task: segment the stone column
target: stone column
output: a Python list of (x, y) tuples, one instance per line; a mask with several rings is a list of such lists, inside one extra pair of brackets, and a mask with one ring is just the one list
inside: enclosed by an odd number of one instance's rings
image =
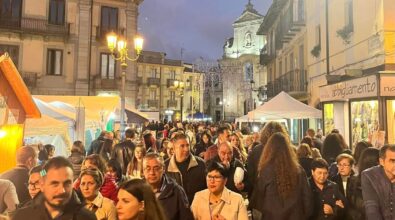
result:
[(90, 1), (84, 0), (79, 0), (78, 24), (78, 42), (77, 57), (76, 61), (77, 67), (77, 75), (75, 89), (75, 95), (88, 95), (88, 79), (89, 75), (88, 72), (89, 52), (89, 41), (91, 33), (90, 32), (91, 28), (90, 27), (90, 7), (91, 9)]
[[(128, 41), (129, 45), (129, 49), (128, 53), (129, 57), (134, 58), (136, 57), (136, 53), (134, 49), (134, 44), (133, 40), (136, 35), (137, 31), (138, 5), (132, 1), (128, 1), (126, 9), (126, 37)], [(136, 62), (128, 61), (128, 66), (126, 72), (126, 103), (132, 106), (137, 108), (135, 100), (137, 99), (137, 93), (138, 89), (136, 80), (137, 78), (137, 66)]]

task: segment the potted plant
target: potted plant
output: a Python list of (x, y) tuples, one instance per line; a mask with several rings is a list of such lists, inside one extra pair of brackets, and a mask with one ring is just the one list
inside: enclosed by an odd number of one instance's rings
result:
[(351, 34), (353, 31), (353, 26), (351, 25), (347, 25), (342, 28), (338, 30), (337, 31), (337, 36), (342, 38), (345, 44), (349, 44), (351, 42), (350, 40)]
[(318, 45), (314, 46), (315, 47), (311, 50), (311, 54), (315, 57), (318, 58), (318, 56), (319, 56), (321, 51), (321, 47), (319, 43)]

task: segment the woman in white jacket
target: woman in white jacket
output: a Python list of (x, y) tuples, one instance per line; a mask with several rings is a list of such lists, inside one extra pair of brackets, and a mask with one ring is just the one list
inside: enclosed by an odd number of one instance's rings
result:
[(207, 184), (208, 189), (200, 191), (196, 193), (191, 207), (195, 220), (248, 220), (247, 210), (241, 195), (232, 191), (227, 189), (225, 185), (227, 181), (228, 172), (224, 166), (217, 162), (213, 162), (208, 165), (207, 170), (207, 174), (206, 178)]

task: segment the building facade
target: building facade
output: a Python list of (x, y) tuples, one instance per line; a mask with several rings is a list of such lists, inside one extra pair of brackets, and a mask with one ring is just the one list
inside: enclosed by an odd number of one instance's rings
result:
[(266, 68), (260, 65), (259, 59), (260, 51), (264, 46), (266, 40), (262, 37), (256, 34), (263, 21), (264, 17), (257, 12), (253, 7), (250, 1), (246, 6), (242, 14), (233, 24), (234, 36), (225, 42), (223, 58), (219, 60), (219, 66), (222, 80), (223, 96), (220, 102), (222, 106), (221, 114), (223, 119), (227, 121), (232, 121), (236, 118), (245, 115), (256, 107), (262, 103), (266, 82)]
[[(306, 6), (307, 16), (306, 24), (308, 41), (307, 49), (311, 54), (308, 60), (308, 70), (312, 87), (310, 102), (314, 103), (321, 102), (323, 110), (324, 131), (327, 135), (334, 128), (338, 128), (352, 148), (360, 141), (370, 141), (375, 147), (380, 147), (386, 142), (395, 143), (394, 128), (395, 98), (395, 57), (395, 5), (393, 0), (377, 0), (364, 2), (352, 0), (339, 1), (315, 2), (309, 0)], [(313, 54), (315, 48), (319, 48), (317, 53)], [(323, 38), (319, 41), (315, 40)]]
[(203, 76), (192, 68), (192, 64), (185, 64), (180, 60), (167, 59), (165, 53), (148, 51), (143, 51), (138, 60), (137, 82), (138, 88), (136, 103), (137, 108), (141, 111), (146, 112), (158, 112), (161, 120), (165, 119), (169, 121), (187, 120), (189, 114), (193, 114), (202, 110), (202, 99), (203, 89), (202, 91)]
[[(22, 77), (29, 88), (32, 94), (49, 95), (98, 95), (102, 93), (111, 93), (118, 94), (121, 83), (121, 69), (118, 62), (111, 55), (107, 47), (106, 40), (107, 33), (114, 32), (126, 38), (129, 44), (133, 47), (133, 39), (137, 33), (137, 25), (138, 7), (142, 0), (36, 0), (2, 0), (0, 7), (0, 53), (8, 52), (14, 61)], [(126, 71), (126, 101), (133, 106), (136, 95), (136, 64), (129, 61)], [(134, 49), (129, 49), (129, 57), (135, 57)]]

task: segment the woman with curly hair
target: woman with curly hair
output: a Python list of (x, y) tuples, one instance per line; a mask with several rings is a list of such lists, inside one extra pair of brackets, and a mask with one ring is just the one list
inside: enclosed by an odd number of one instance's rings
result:
[(268, 219), (285, 220), (293, 219), (297, 220), (302, 219), (307, 219), (310, 215), (312, 208), (311, 192), (309, 187), (304, 169), (298, 163), (297, 157), (287, 135), (279, 132), (272, 135), (265, 146), (258, 167), (258, 175), (257, 188), (256, 192), (258, 208), (264, 214), (261, 219), (264, 220)]

